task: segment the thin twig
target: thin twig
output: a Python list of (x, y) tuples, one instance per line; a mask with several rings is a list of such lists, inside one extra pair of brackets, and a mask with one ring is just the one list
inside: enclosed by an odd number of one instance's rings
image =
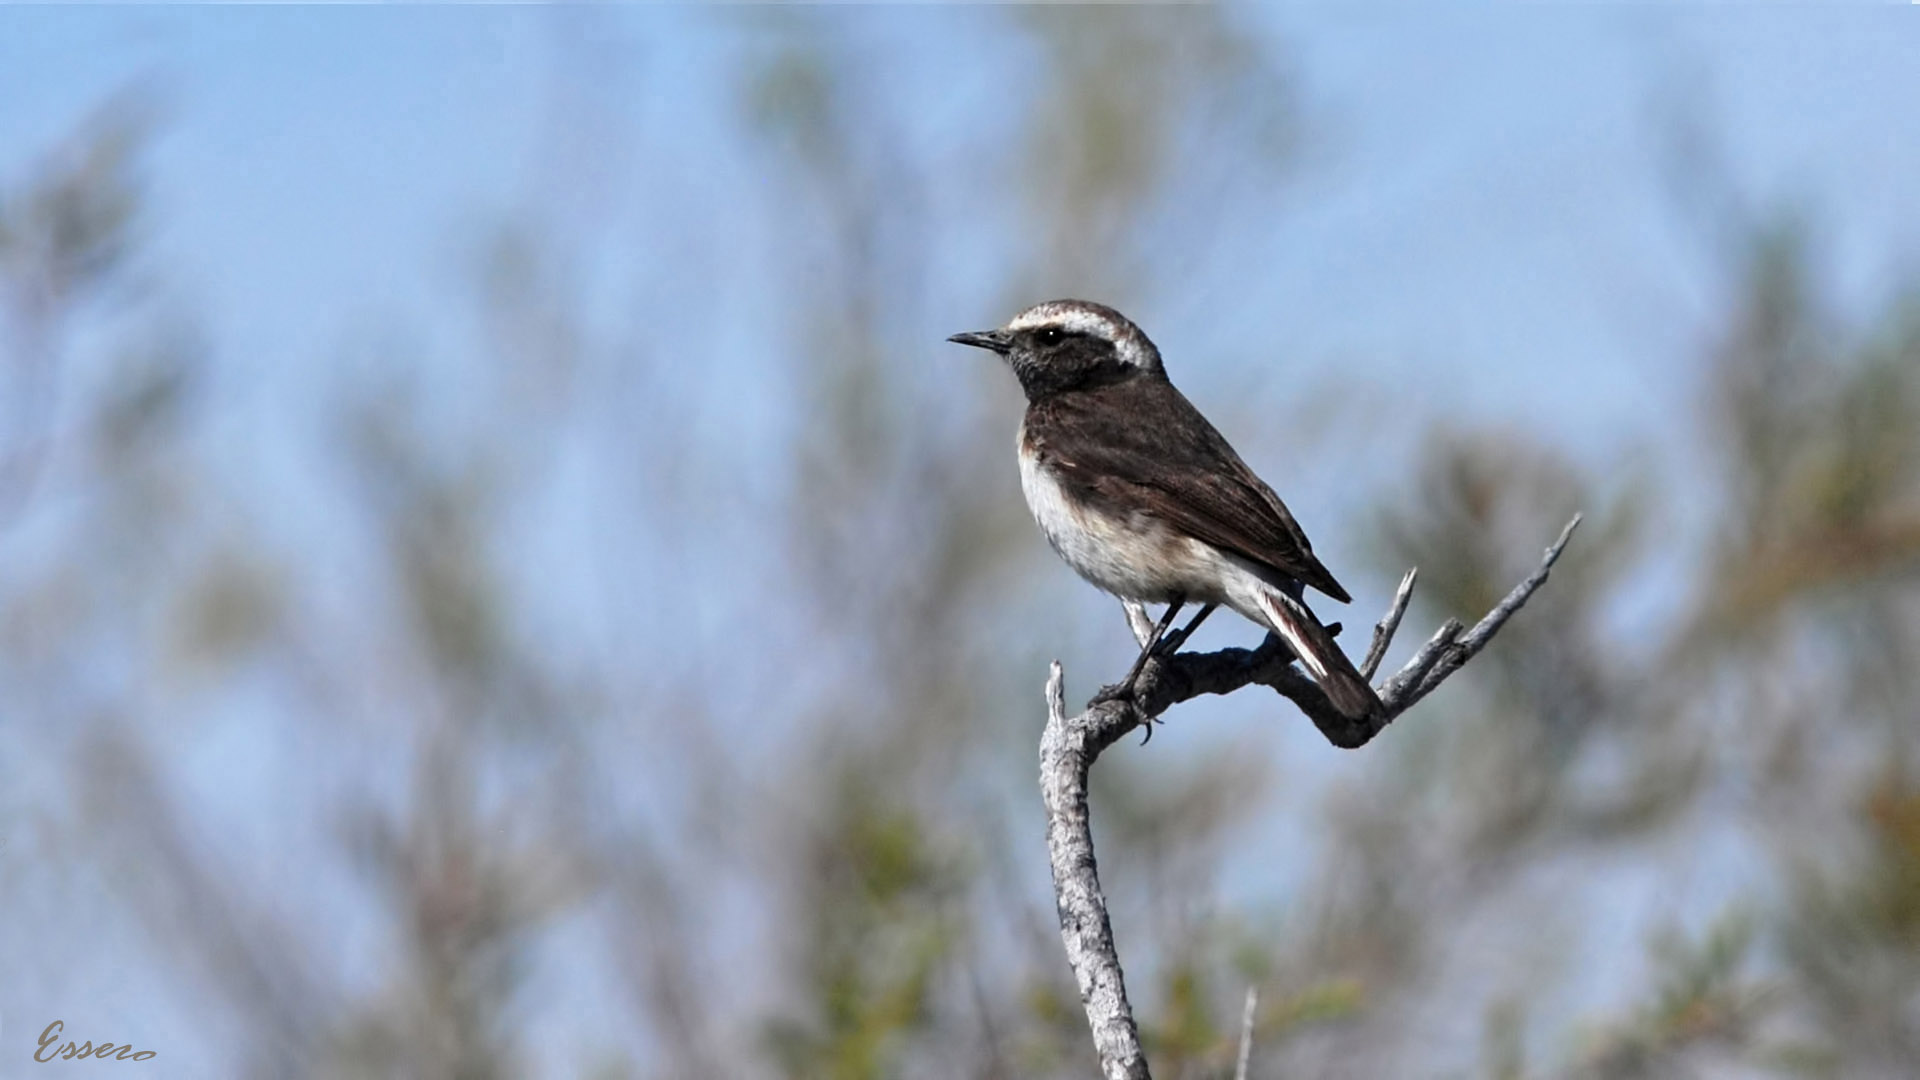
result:
[(1540, 566), (1496, 605), (1479, 623), (1439, 656), (1429, 670), (1404, 685), (1411, 686), (1398, 706), (1402, 711), (1423, 698), (1486, 646), (1494, 635), (1544, 581), (1582, 518), (1577, 513), (1563, 529), (1556, 541), (1546, 549)]
[(1369, 649), (1360, 670), (1362, 677), (1370, 682), (1377, 671), (1408, 607), (1417, 575), (1417, 568), (1412, 568), (1404, 575), (1387, 613), (1376, 626)]
[(1423, 680), (1422, 695), (1483, 649), (1494, 635), (1544, 581), (1582, 519), (1577, 513), (1563, 529), (1556, 541), (1545, 551), (1541, 564), (1528, 578), (1517, 586), (1460, 640), (1457, 658), (1447, 659)]
[(1394, 712), (1402, 711), (1410, 702), (1407, 695), (1424, 681), (1440, 663), (1449, 650), (1456, 648), (1458, 638), (1465, 628), (1459, 619), (1448, 617), (1434, 634), (1399, 671), (1380, 688), (1380, 695), (1387, 710)]

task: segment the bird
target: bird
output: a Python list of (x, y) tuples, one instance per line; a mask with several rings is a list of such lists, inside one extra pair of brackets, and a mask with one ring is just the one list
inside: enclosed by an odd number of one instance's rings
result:
[[(1014, 371), (1028, 401), (1018, 436), (1019, 473), (1026, 503), (1050, 547), (1085, 580), (1125, 601), (1168, 606), (1125, 679), (1102, 696), (1127, 696), (1155, 650), (1178, 647), (1217, 607), (1224, 606), (1280, 637), (1341, 714), (1356, 720), (1379, 714), (1382, 702), (1332, 638), (1338, 627), (1322, 624), (1306, 605), (1306, 588), (1346, 604), (1351, 597), (1320, 561), (1290, 510), (1167, 376), (1159, 349), (1133, 322), (1108, 305), (1064, 298), (1031, 306), (998, 329), (954, 334), (948, 341), (995, 352)], [(1174, 618), (1189, 602), (1201, 605), (1195, 617), (1177, 633), (1167, 634)]]

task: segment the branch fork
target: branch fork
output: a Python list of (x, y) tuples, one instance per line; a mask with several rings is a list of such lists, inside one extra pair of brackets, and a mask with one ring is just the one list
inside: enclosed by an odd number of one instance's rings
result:
[[(1360, 748), (1477, 655), (1545, 581), (1582, 517), (1576, 513), (1545, 553), (1539, 566), (1469, 630), (1458, 619), (1448, 619), (1397, 672), (1376, 688), (1384, 708), (1371, 717), (1355, 721), (1336, 710), (1318, 686), (1294, 665), (1294, 654), (1272, 634), (1257, 648), (1153, 656), (1143, 668), (1129, 697), (1097, 698), (1072, 718), (1065, 714), (1062, 666), (1053, 661), (1046, 687), (1048, 719), (1040, 745), (1041, 789), (1047, 813), (1047, 836), (1063, 942), (1086, 1009), (1103, 1075), (1108, 1080), (1147, 1080), (1150, 1076), (1131, 1009), (1097, 873), (1087, 802), (1087, 775), (1100, 753), (1124, 735), (1181, 702), (1202, 694), (1227, 694), (1251, 684), (1266, 685), (1295, 704), (1336, 747)], [(1360, 671), (1371, 682), (1410, 604), (1416, 572), (1409, 570), (1376, 628)], [(1137, 638), (1153, 626), (1139, 605), (1127, 605), (1127, 618)]]

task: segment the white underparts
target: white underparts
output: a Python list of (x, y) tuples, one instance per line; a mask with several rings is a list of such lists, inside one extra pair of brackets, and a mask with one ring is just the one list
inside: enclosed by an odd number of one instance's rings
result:
[(1137, 514), (1126, 520), (1073, 503), (1054, 475), (1023, 448), (1020, 457), (1022, 487), (1031, 512), (1050, 545), (1081, 576), (1097, 586), (1124, 599), (1161, 603), (1177, 592), (1180, 578), (1171, 547), (1179, 542), (1161, 523)]
[[(1072, 501), (1052, 471), (1027, 450), (1023, 434), (1019, 456), (1022, 487), (1031, 512), (1050, 545), (1079, 575), (1098, 587), (1125, 600), (1164, 604), (1177, 595), (1193, 603), (1216, 603), (1229, 607), (1254, 623), (1279, 634), (1303, 659), (1313, 655), (1298, 626), (1312, 617), (1268, 582), (1251, 562), (1205, 542), (1179, 534), (1160, 519), (1145, 513), (1115, 515)], [(1324, 666), (1308, 659), (1308, 667), (1317, 676), (1324, 674)]]

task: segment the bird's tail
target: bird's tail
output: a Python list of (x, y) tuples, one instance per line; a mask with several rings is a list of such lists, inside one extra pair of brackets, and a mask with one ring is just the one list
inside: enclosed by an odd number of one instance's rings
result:
[(1299, 602), (1277, 590), (1266, 588), (1259, 592), (1260, 607), (1270, 616), (1271, 627), (1292, 650), (1336, 708), (1350, 719), (1360, 719), (1373, 715), (1383, 707), (1379, 698), (1319, 621)]

